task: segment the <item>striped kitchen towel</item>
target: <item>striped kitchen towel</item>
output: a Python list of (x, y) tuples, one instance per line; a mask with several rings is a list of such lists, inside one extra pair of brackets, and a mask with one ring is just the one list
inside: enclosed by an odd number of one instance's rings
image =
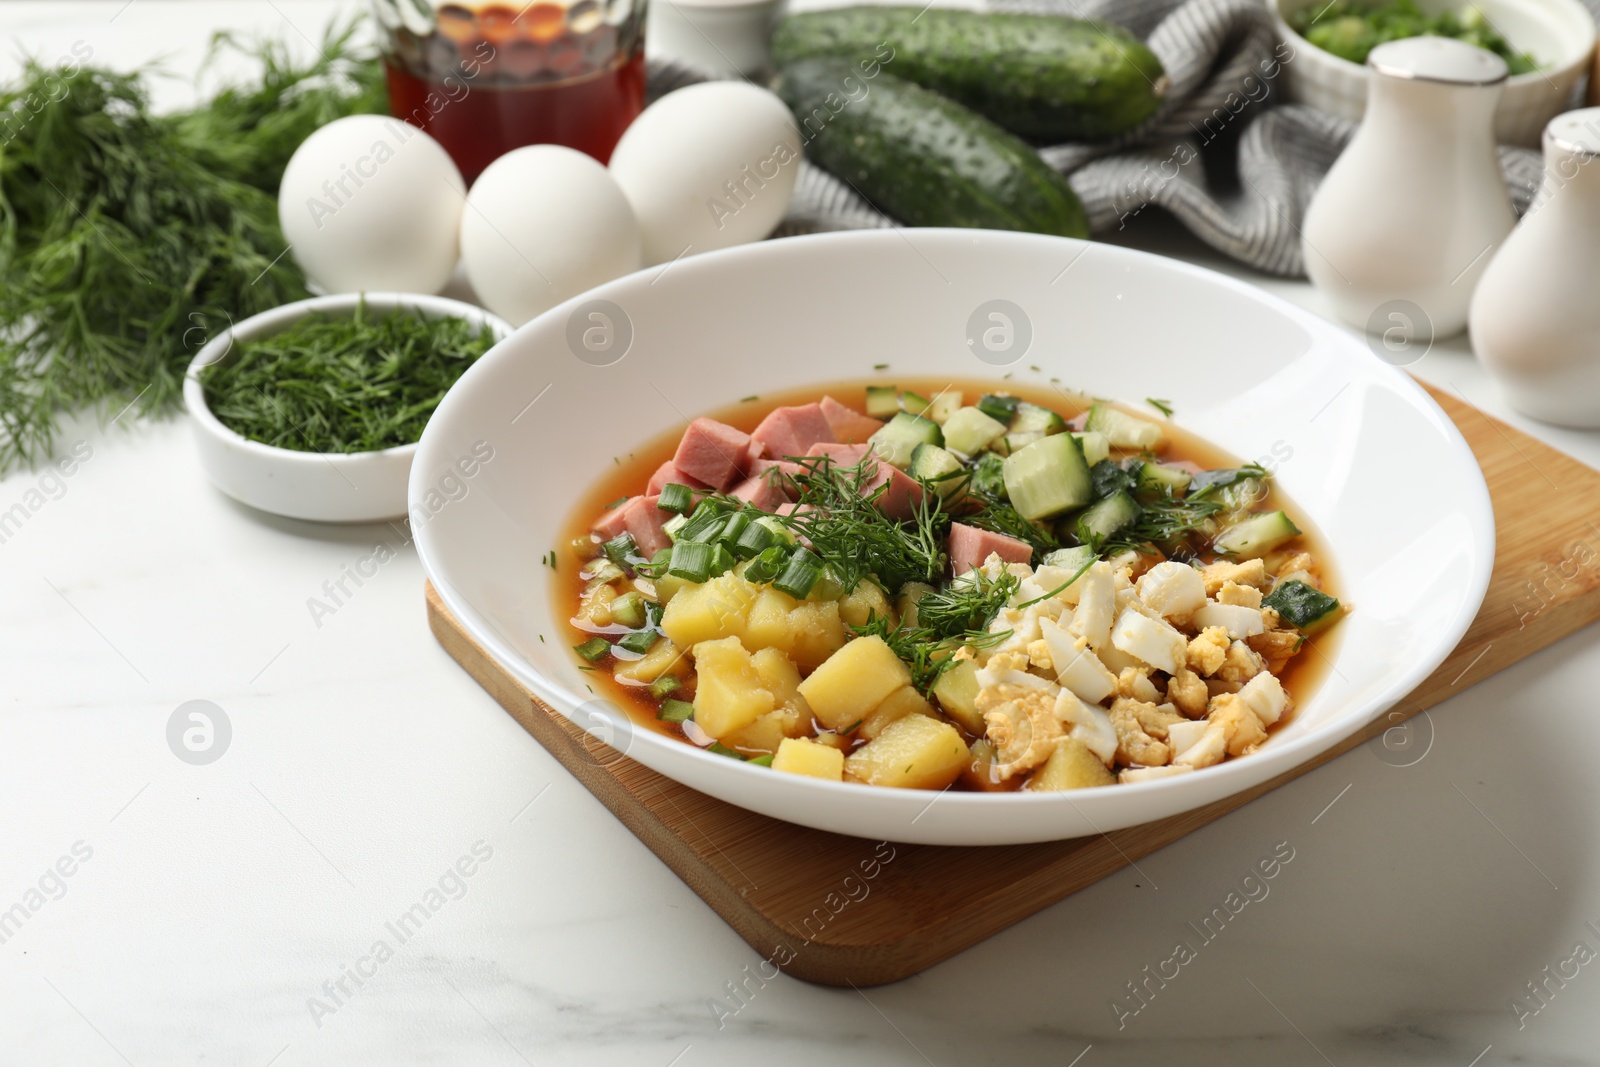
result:
[[(1085, 205), (1095, 235), (1114, 233), (1154, 207), (1168, 211), (1205, 243), (1236, 260), (1274, 275), (1302, 275), (1299, 227), (1312, 192), (1354, 131), (1355, 123), (1283, 101), (1279, 79), (1287, 53), (1281, 51), (1271, 15), (1260, 0), (989, 0), (992, 9), (1056, 14), (1116, 22), (1143, 36), (1162, 62), (1172, 83), (1160, 112), (1138, 129), (1111, 142), (1040, 147), (1040, 156), (1067, 176)], [(803, 164), (791, 208), (779, 232), (789, 234), (898, 225), (845, 184), (814, 165)], [(1536, 151), (1502, 146), (1501, 163), (1515, 207), (1521, 213), (1537, 188), (1542, 168)], [(653, 95), (705, 77), (687, 68), (658, 62), (650, 70)]]

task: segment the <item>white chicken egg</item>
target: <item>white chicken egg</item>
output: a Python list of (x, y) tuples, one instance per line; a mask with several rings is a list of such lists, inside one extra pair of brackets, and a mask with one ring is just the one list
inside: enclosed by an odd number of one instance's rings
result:
[(801, 161), (800, 137), (791, 113), (775, 94), (740, 80), (699, 83), (669, 93), (647, 108), (626, 131), (611, 156), (610, 170), (632, 204), (643, 235), (645, 263), (654, 265), (687, 255), (759, 240), (770, 234), (787, 212)]
[(458, 232), (464, 204), (464, 184), (458, 169), (440, 144), (424, 132), (400, 120), (376, 115), (356, 115), (337, 119), (316, 130), (296, 149), (284, 172), (279, 191), (279, 220), (294, 257), (310, 281), (327, 292), (380, 291), (436, 293), (448, 283), (458, 257)]
[(519, 148), (495, 160), (479, 177), (469, 192), (461, 229), (461, 254), (468, 278), (480, 299), (494, 312), (517, 326), (582, 291), (638, 269), (642, 265), (639, 227), (625, 196), (605, 167), (581, 152), (553, 144)]

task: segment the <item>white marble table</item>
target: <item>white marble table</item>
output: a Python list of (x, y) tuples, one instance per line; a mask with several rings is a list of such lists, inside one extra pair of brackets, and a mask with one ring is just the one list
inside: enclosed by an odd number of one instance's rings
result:
[[(424, 624), (419, 564), (395, 528), (327, 527), (271, 519), (233, 504), (204, 483), (182, 420), (146, 425), (75, 425), (62, 439), (93, 451), (60, 485), (23, 473), (0, 481), (0, 512), (25, 502), (29, 516), (0, 543), (0, 1006), (0, 1063), (38, 1065), (646, 1064), (1083, 1064), (1472, 1064), (1593, 1062), (1600, 968), (1572, 961), (1576, 944), (1600, 951), (1600, 790), (1591, 709), (1600, 633), (1586, 631), (1440, 706), (1418, 723), (1408, 758), (1363, 747), (923, 975), (894, 986), (854, 993), (777, 978), (720, 1028), (709, 1002), (758, 957), (524, 733), (435, 644)], [(116, 2), (0, 5), (0, 28), (21, 47), (47, 58), (84, 39), (100, 61), (127, 66), (170, 48), (173, 70), (189, 70), (209, 30), (227, 25), (314, 32), (331, 7), (289, 0), (221, 3)], [(1158, 968), (1258, 862), (1279, 847), (1294, 857), (1212, 942), (1132, 1014), (1126, 986)], [(199, 698), (225, 709), (233, 737), (221, 760), (196, 767), (173, 757), (165, 733), (177, 705)], [(1460, 342), (1439, 346), (1413, 369), (1493, 413), (1507, 412)], [(334, 614), (314, 621), (306, 601), (381, 543), (396, 555)], [(1169, 228), (1141, 217), (1128, 230), (1133, 242), (1209, 263), (1212, 258)], [(1510, 419), (1592, 464), (1600, 463), (1600, 436), (1553, 431)], [(401, 943), (387, 925), (442, 886), (439, 907)], [(1256, 279), (1291, 300), (1319, 307), (1307, 285)], [(1549, 1006), (1527, 996), (1537, 979)]]

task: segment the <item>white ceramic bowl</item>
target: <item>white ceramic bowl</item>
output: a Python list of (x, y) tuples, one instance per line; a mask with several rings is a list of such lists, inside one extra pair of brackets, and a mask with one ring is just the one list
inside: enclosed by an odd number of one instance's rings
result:
[[(1540, 71), (1509, 77), (1495, 115), (1496, 137), (1502, 143), (1537, 147), (1544, 128), (1551, 118), (1565, 110), (1579, 80), (1587, 71), (1596, 41), (1595, 21), (1580, 0), (1475, 0), (1475, 5), (1516, 50), (1530, 53), (1545, 66)], [(1323, 6), (1328, 0), (1271, 0), (1280, 34), (1294, 52), (1282, 65), (1286, 98), (1344, 118), (1359, 119), (1364, 115), (1367, 95), (1367, 68), (1336, 56), (1309, 43), (1289, 26), (1287, 19), (1302, 8)], [(1418, 7), (1431, 13), (1462, 7), (1460, 0), (1418, 0)]]
[[(417, 444), (362, 453), (321, 453), (278, 448), (247, 439), (223, 425), (209, 409), (198, 375), (201, 368), (228, 355), (235, 344), (272, 336), (313, 312), (341, 317), (353, 314), (364, 294), (337, 294), (293, 302), (248, 318), (209, 342), (191, 362), (184, 385), (184, 401), (191, 417), (202, 466), (210, 480), (224, 492), (249, 506), (288, 517), (325, 522), (366, 522), (396, 517), (405, 514), (408, 476)], [(503, 320), (471, 304), (429, 295), (369, 292), (363, 296), (370, 311), (411, 308), (430, 318), (458, 318), (489, 325), (497, 338), (505, 338), (513, 329)]]
[[(427, 426), (411, 475), (412, 516), (423, 567), (466, 630), (538, 697), (642, 764), (723, 800), (795, 823), (873, 838), (958, 845), (1030, 842), (1091, 834), (1173, 815), (1258, 784), (1311, 758), (1375, 719), (1434, 670), (1456, 644), (1480, 606), (1492, 564), (1495, 526), (1482, 473), (1453, 424), (1416, 384), (1340, 328), (1243, 283), (1175, 261), (1121, 248), (1029, 234), (920, 229), (848, 232), (765, 242), (707, 254), (611, 282), (526, 324), (464, 375)], [(1337, 561), (1342, 594), (1352, 603), (1326, 682), (1256, 754), (1179, 778), (1058, 794), (925, 793), (805, 779), (731, 761), (641, 727), (590, 694), (541, 555), (558, 545), (573, 499), (633, 446), (679, 427), (694, 414), (777, 389), (868, 377), (880, 362), (893, 373), (1026, 381), (1052, 376), (1096, 396), (1171, 398), (1177, 422), (1242, 457), (1276, 457), (1279, 483), (1321, 530)], [(1015, 361), (1004, 367), (979, 361), (967, 338), (992, 327), (981, 306), (998, 299), (1018, 305)], [(443, 504), (438, 489), (464, 455), (493, 452), (461, 498)], [(440, 504), (419, 523), (420, 504)]]

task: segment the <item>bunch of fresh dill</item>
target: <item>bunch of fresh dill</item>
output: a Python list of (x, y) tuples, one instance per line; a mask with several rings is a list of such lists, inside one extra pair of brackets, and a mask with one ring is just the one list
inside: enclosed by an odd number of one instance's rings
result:
[(397, 447), (416, 442), (439, 401), (466, 368), (495, 343), (492, 329), (453, 318), (429, 319), (410, 309), (375, 313), (362, 302), (351, 317), (310, 316), (269, 337), (236, 346), (223, 360), (206, 366), (201, 374), (207, 405), (222, 423), (244, 437), (272, 446), (305, 451), (350, 453)]
[(296, 63), (282, 43), (246, 43), (220, 36), (216, 49), (252, 57), (265, 69), (257, 83), (228, 89), (198, 109), (166, 116), (151, 112), (145, 82), (151, 71), (124, 75), (93, 67), (58, 70), (29, 63), (19, 84), (0, 90), (0, 118), (11, 136), (0, 145), (0, 474), (49, 455), (60, 414), (79, 409), (160, 414), (178, 405), (185, 366), (207, 340), (240, 319), (308, 294), (278, 228), (275, 193), (288, 157), (303, 138), (333, 117), (382, 109), (381, 75), (375, 62), (353, 46), (355, 23), (332, 30), (313, 61)]

